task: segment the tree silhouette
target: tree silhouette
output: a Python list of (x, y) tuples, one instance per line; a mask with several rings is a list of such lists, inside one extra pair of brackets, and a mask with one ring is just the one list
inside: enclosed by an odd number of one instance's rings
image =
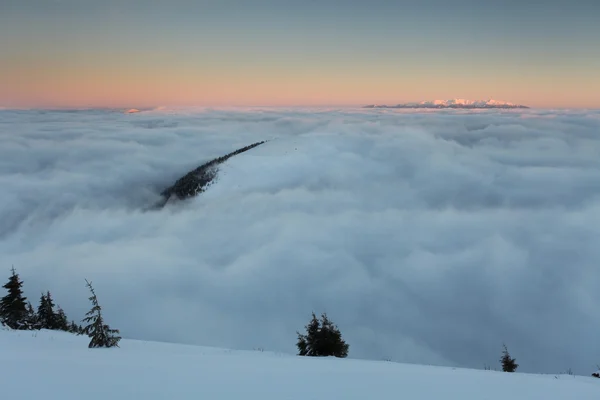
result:
[(13, 267), (11, 270), (12, 274), (7, 283), (2, 287), (8, 290), (8, 294), (0, 300), (0, 321), (12, 329), (24, 330), (31, 329), (29, 320), (26, 300), (28, 299), (23, 295), (22, 288), (23, 283)]
[(506, 345), (503, 345), (503, 349), (502, 356), (500, 360), (502, 366), (502, 370), (505, 372), (515, 372), (519, 365), (519, 364), (516, 363), (516, 359), (512, 358), (509, 353), (507, 349)]
[(37, 318), (38, 325), (40, 329), (58, 330), (61, 329), (60, 324), (59, 317), (54, 310), (55, 305), (51, 295), (48, 290), (45, 295), (43, 292), (40, 298), (40, 302), (38, 307)]
[(39, 329), (37, 314), (34, 309), (30, 301), (27, 304), (27, 318), (30, 329)]
[(71, 321), (70, 325), (69, 323), (68, 331), (75, 334), (79, 335), (83, 333), (83, 328), (79, 325), (74, 322), (76, 321)]
[(91, 339), (88, 348), (109, 347), (119, 347), (118, 344), (121, 338), (117, 329), (111, 329), (108, 325), (104, 324), (103, 318), (101, 312), (101, 307), (98, 302), (97, 297), (91, 283), (86, 280), (86, 285), (92, 294), (89, 298), (93, 306), (91, 310), (87, 312), (83, 321), (89, 324), (83, 328), (84, 333), (88, 335)]
[(70, 326), (68, 320), (68, 319), (63, 309), (59, 306), (58, 305), (57, 314), (56, 312), (57, 324), (57, 329), (64, 331), (68, 331), (70, 330)]
[(298, 337), (297, 347), (298, 349), (298, 355), (303, 356), (321, 357), (322, 356), (333, 356), (342, 358), (347, 357), (348, 353), (349, 345), (345, 343), (339, 330), (328, 318), (326, 313), (322, 313), (320, 321), (313, 311), (311, 321), (305, 326), (306, 334), (302, 334), (297, 331)]

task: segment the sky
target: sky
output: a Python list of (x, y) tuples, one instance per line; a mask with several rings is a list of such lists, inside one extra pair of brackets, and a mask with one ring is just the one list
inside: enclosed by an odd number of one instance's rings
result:
[[(47, 289), (71, 319), (81, 320), (90, 307), (85, 279), (93, 282), (107, 323), (127, 338), (295, 353), (296, 333), (309, 321), (311, 312), (327, 312), (350, 345), (349, 357), (474, 368), (497, 367), (504, 342), (523, 372), (559, 373), (571, 368), (574, 373), (589, 376), (598, 364), (600, 253), (600, 111), (531, 110), (474, 112), (448, 111), (426, 112), (340, 108), (327, 109), (277, 108), (164, 110), (127, 114), (117, 110), (51, 111), (0, 109), (0, 283), (7, 279), (13, 265), (23, 280), (25, 294), (34, 305)], [(152, 211), (161, 191), (187, 172), (209, 160), (263, 139), (269, 142), (228, 160), (219, 170), (216, 182), (199, 197)]]
[(594, 0), (530, 2), (509, 0), (505, 1), (428, 0), (420, 1), (308, 0), (304, 1), (272, 0), (163, 0), (1, 0), (0, 5), (0, 107), (134, 107), (177, 106), (351, 106), (453, 98), (484, 99), (492, 98), (543, 108), (600, 108), (600, 51), (597, 44), (600, 39), (600, 3)]

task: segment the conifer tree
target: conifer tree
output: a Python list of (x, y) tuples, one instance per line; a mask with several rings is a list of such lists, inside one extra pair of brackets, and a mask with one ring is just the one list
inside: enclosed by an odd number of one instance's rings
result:
[(71, 321), (71, 322), (69, 325), (68, 331), (75, 334), (79, 335), (82, 334), (82, 330), (83, 328), (79, 325), (74, 322), (76, 321)]
[(45, 293), (41, 293), (40, 300), (38, 305), (37, 316), (38, 324), (41, 329), (48, 329), (48, 322), (50, 311), (49, 313), (47, 297)]
[(39, 329), (37, 314), (34, 309), (30, 301), (27, 304), (27, 318), (30, 329)]
[(323, 352), (336, 357), (347, 357), (349, 345), (345, 343), (339, 330), (335, 324), (329, 320), (326, 314), (323, 314), (321, 320), (321, 338), (323, 345)]
[(10, 328), (14, 329), (23, 330), (30, 329), (30, 325), (28, 321), (28, 314), (26, 300), (27, 298), (24, 296), (21, 288), (23, 284), (13, 266), (11, 271), (12, 273), (8, 282), (2, 287), (8, 290), (8, 294), (1, 299), (0, 300), (0, 321)]
[(516, 363), (516, 359), (512, 358), (509, 353), (507, 349), (506, 345), (503, 345), (503, 349), (502, 356), (500, 360), (502, 366), (502, 370), (505, 372), (515, 372), (519, 365), (519, 364)]
[(315, 345), (316, 344), (319, 332), (320, 324), (314, 312), (313, 311), (311, 320), (305, 328), (307, 333), (304, 335), (297, 332), (298, 338), (297, 346), (299, 351), (298, 355), (303, 356), (316, 356)]
[(109, 347), (119, 347), (118, 344), (121, 338), (117, 329), (111, 329), (108, 325), (104, 324), (103, 318), (101, 312), (101, 307), (98, 302), (97, 297), (91, 283), (86, 280), (87, 286), (92, 294), (89, 298), (93, 306), (91, 310), (86, 313), (86, 317), (82, 321), (89, 324), (83, 328), (85, 334), (86, 334), (91, 338), (88, 348)]
[(64, 331), (69, 331), (70, 329), (69, 323), (66, 315), (63, 309), (59, 306), (58, 305), (57, 314), (56, 312), (57, 325), (57, 329)]
[(298, 351), (298, 355), (303, 356), (311, 356), (315, 357), (326, 356), (333, 356), (342, 358), (347, 357), (348, 353), (349, 345), (345, 343), (339, 330), (328, 318), (324, 312), (319, 321), (313, 311), (311, 320), (306, 327), (306, 334), (300, 334), (298, 331), (298, 340), (297, 345)]
[(40, 303), (38, 307), (38, 311), (37, 315), (38, 319), (38, 324), (40, 329), (59, 330), (60, 328), (60, 323), (59, 318), (57, 314), (54, 310), (55, 305), (51, 295), (49, 291), (47, 291), (46, 294), (42, 294), (40, 298)]

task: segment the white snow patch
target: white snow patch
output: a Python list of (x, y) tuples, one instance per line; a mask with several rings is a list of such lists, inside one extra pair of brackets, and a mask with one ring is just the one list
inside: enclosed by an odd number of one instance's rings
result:
[(0, 346), (2, 353), (2, 390), (7, 399), (59, 398), (63, 400), (110, 400), (205, 399), (218, 400), (259, 399), (263, 400), (354, 399), (468, 400), (472, 399), (503, 400), (537, 399), (552, 400), (597, 400), (600, 396), (600, 381), (592, 377), (539, 375), (401, 364), (390, 362), (327, 358), (309, 358), (265, 352), (237, 351), (222, 349), (122, 339), (120, 348), (108, 349), (87, 349), (88, 337), (53, 331), (0, 331)]

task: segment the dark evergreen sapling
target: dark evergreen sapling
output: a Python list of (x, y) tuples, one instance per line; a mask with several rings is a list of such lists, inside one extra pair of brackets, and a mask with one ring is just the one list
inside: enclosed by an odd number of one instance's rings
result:
[(311, 320), (306, 327), (306, 334), (302, 334), (298, 332), (298, 342), (297, 340), (298, 355), (303, 356), (311, 356), (315, 357), (328, 356), (333, 356), (342, 358), (347, 357), (349, 346), (342, 338), (341, 331), (330, 321), (324, 312), (319, 321), (313, 311)]
[(5, 325), (12, 329), (23, 330), (31, 329), (30, 321), (26, 302), (27, 298), (23, 294), (22, 288), (23, 284), (13, 266), (11, 270), (12, 273), (7, 283), (2, 287), (8, 290), (8, 294), (1, 299), (0, 300), (0, 321)]
[(503, 349), (502, 356), (500, 360), (502, 366), (502, 370), (505, 372), (515, 372), (519, 365), (519, 364), (516, 363), (516, 359), (512, 358), (509, 353), (507, 349), (506, 345), (503, 345)]
[(101, 311), (101, 307), (98, 302), (97, 297), (91, 283), (86, 280), (87, 286), (92, 294), (89, 298), (93, 306), (91, 310), (87, 312), (83, 322), (88, 323), (83, 329), (85, 334), (86, 334), (91, 338), (88, 348), (109, 347), (119, 347), (118, 344), (121, 338), (117, 329), (112, 329), (104, 323)]

